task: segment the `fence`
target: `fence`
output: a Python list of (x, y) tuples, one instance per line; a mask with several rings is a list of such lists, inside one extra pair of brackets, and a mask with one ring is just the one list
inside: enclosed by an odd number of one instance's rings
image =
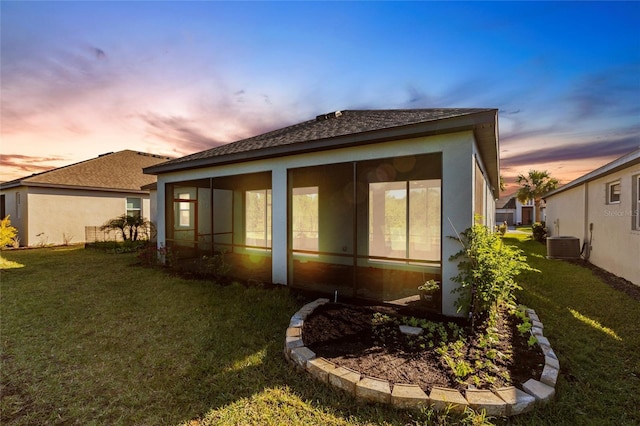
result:
[(99, 226), (85, 226), (85, 242), (90, 243), (96, 242), (111, 241), (124, 241), (120, 232), (116, 230), (110, 229), (101, 230)]

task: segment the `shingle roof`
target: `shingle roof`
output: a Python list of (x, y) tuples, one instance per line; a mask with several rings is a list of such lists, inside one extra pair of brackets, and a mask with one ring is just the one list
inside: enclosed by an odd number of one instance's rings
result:
[[(337, 138), (347, 136), (435, 121), (495, 110), (491, 109), (471, 108), (447, 108), (443, 109), (376, 110), (347, 110), (321, 115), (311, 120), (220, 146), (163, 163), (162, 166), (174, 165), (211, 158), (248, 152), (253, 152), (264, 149)], [(165, 167), (153, 167), (151, 171)]]
[(108, 190), (140, 191), (142, 186), (155, 182), (156, 178), (142, 173), (143, 168), (152, 166), (167, 161), (169, 157), (160, 156), (128, 150), (98, 156), (99, 157), (7, 182), (1, 184), (0, 188), (4, 189), (19, 186), (71, 187), (76, 188), (86, 188)]
[(318, 116), (314, 119), (182, 157), (145, 169), (144, 173), (157, 174), (202, 167), (240, 162), (371, 143), (467, 130), (473, 130), (479, 142), (479, 148), (490, 174), (490, 182), (495, 189), (499, 186), (498, 179), (499, 162), (498, 151), (497, 109), (481, 108), (441, 108), (437, 109), (376, 110), (344, 110)]

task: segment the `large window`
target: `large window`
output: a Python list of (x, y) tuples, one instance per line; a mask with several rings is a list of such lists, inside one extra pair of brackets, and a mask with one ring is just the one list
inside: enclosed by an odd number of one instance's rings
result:
[(370, 183), (369, 188), (369, 256), (395, 259), (434, 260), (440, 260), (440, 179), (435, 179), (409, 181)]
[(620, 181), (618, 181), (607, 184), (607, 204), (615, 204), (620, 203), (621, 185)]
[(294, 250), (306, 250), (317, 251), (319, 247), (318, 225), (319, 221), (318, 205), (319, 201), (317, 185), (312, 187), (292, 188), (292, 245)]
[(251, 190), (245, 192), (245, 244), (251, 246), (269, 248), (271, 247), (271, 234), (272, 194), (270, 189), (264, 189), (260, 190)]

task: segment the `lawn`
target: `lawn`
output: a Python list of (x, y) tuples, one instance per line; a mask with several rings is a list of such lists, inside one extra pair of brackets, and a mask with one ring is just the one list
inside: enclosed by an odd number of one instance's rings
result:
[[(406, 413), (388, 408), (358, 404), (353, 399), (292, 370), (282, 357), (284, 334), (291, 315), (305, 302), (283, 288), (279, 290), (216, 285), (210, 282), (182, 279), (159, 271), (136, 266), (133, 254), (114, 255), (75, 247), (2, 252), (4, 259), (0, 264), (1, 423), (5, 425), (77, 423), (84, 424), (188, 424), (219, 425), (252, 424), (403, 425), (472, 423), (473, 417), (444, 418), (430, 412)], [(526, 235), (507, 234), (507, 240), (528, 251), (531, 264), (544, 273), (525, 275), (520, 300), (537, 310), (562, 366), (555, 403), (510, 421), (519, 424), (630, 424), (639, 422), (640, 368), (640, 303), (606, 286), (589, 271), (568, 263), (544, 259), (544, 246), (531, 241), (521, 241)]]

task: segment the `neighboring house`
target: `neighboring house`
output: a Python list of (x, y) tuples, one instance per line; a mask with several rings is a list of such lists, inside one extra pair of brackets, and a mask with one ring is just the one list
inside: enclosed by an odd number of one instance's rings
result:
[(584, 257), (595, 265), (640, 286), (640, 148), (567, 184), (545, 196), (546, 202), (547, 227), (551, 236), (573, 236), (581, 239)]
[[(0, 184), (0, 205), (4, 214), (10, 215), (11, 224), (17, 228), (21, 246), (31, 246), (86, 242), (86, 231), (95, 231), (108, 220), (124, 214), (140, 214), (146, 218), (150, 218), (150, 209), (149, 190), (141, 190), (142, 186), (153, 183), (156, 178), (142, 173), (142, 169), (165, 161), (170, 158), (127, 150), (103, 155), (96, 158), (18, 179)], [(88, 232), (89, 241), (103, 236)]]
[(448, 258), (461, 249), (461, 245), (451, 237), (471, 226), (477, 213), (488, 226), (493, 226), (499, 179), (497, 109), (424, 109), (420, 110), (353, 110), (332, 112), (304, 122), (147, 168), (144, 173), (157, 174), (158, 244), (169, 248), (176, 257), (200, 256), (213, 250), (223, 250), (235, 276), (326, 293), (332, 298), (352, 297), (369, 300), (405, 304), (417, 301), (417, 287), (431, 277), (442, 282), (442, 301), (434, 308), (449, 315), (457, 315), (454, 303), (458, 296), (449, 292), (458, 285), (450, 279), (458, 273), (457, 264)]
[(534, 213), (534, 204), (532, 199), (523, 204), (514, 196), (500, 198), (496, 203), (496, 223), (499, 224), (506, 221), (508, 225), (529, 225), (533, 223)]

